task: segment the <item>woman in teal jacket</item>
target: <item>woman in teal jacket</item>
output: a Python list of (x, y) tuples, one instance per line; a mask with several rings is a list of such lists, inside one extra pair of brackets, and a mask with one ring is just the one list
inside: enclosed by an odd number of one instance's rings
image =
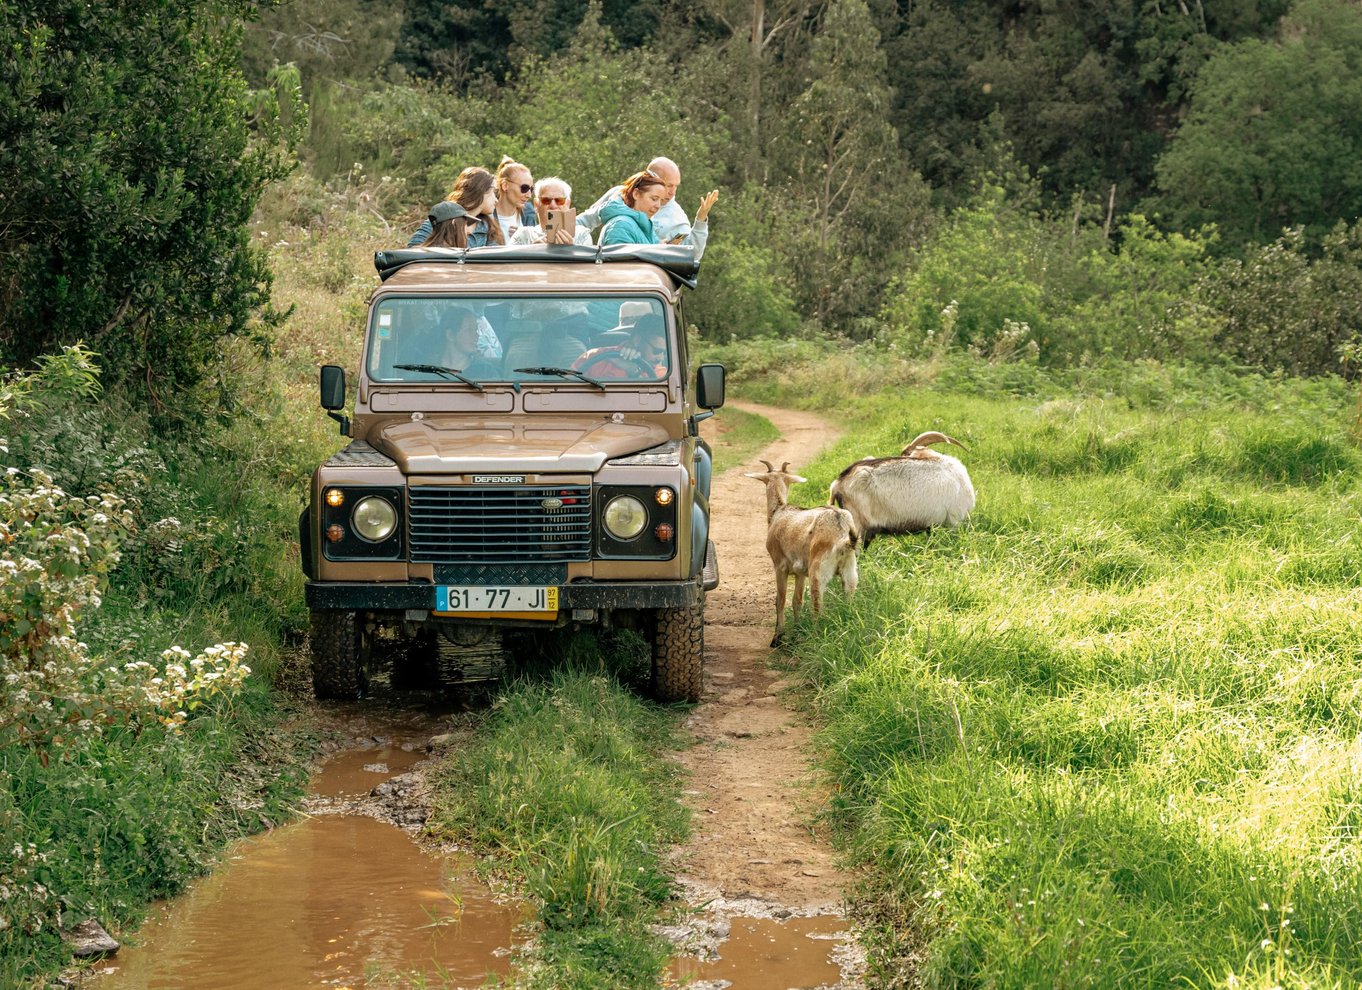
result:
[(667, 193), (662, 180), (651, 172), (643, 171), (631, 176), (623, 186), (620, 200), (611, 200), (600, 210), (600, 217), (603, 222), (598, 244), (602, 246), (613, 244), (658, 244), (651, 219), (665, 203)]

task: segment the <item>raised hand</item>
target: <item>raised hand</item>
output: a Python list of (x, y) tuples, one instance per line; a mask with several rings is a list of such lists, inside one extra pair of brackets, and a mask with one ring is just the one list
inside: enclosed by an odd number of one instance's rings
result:
[(702, 197), (701, 204), (695, 215), (695, 222), (703, 221), (707, 219), (709, 211), (713, 207), (717, 200), (719, 195), (718, 190), (712, 190)]

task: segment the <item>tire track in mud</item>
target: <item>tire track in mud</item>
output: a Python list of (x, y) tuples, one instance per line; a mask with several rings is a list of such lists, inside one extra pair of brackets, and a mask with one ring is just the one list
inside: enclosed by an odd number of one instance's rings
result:
[[(720, 583), (706, 601), (705, 694), (685, 723), (698, 742), (678, 757), (688, 776), (687, 800), (694, 812), (693, 839), (677, 853), (678, 878), (691, 904), (707, 904), (712, 926), (724, 931), (732, 917), (843, 916), (847, 877), (838, 868), (835, 852), (812, 820), (826, 800), (813, 769), (812, 726), (780, 696), (789, 682), (768, 666), (774, 621), (774, 574), (765, 543), (767, 525), (764, 487), (743, 473), (763, 470), (760, 457), (779, 465), (788, 460), (796, 471), (839, 434), (817, 415), (744, 403), (729, 403), (738, 409), (764, 416), (782, 436), (748, 462), (714, 477), (712, 497), (712, 537), (719, 551)], [(842, 989), (858, 985), (859, 960), (853, 948), (838, 951)]]

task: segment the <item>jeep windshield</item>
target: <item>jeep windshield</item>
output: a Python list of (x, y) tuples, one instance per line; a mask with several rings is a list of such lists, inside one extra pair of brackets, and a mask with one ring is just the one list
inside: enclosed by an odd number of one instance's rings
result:
[(602, 387), (613, 382), (658, 382), (666, 380), (674, 363), (662, 300), (645, 296), (545, 296), (524, 298), (414, 295), (385, 297), (372, 307), (366, 361), (368, 376), (375, 383), (444, 383), (457, 389), (483, 383), (554, 382), (569, 386)]

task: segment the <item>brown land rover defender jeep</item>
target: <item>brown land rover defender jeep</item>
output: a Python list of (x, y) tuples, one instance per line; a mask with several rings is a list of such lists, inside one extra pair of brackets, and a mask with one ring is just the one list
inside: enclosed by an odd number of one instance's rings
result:
[(712, 456), (696, 425), (724, 402), (724, 367), (703, 364), (690, 376), (680, 292), (695, 281), (697, 266), (690, 248), (538, 246), (478, 249), (421, 249), (381, 252), (374, 259), (383, 280), (370, 299), (364, 352), (352, 418), (335, 411), (345, 407), (345, 372), (335, 365), (321, 368), (321, 404), (353, 441), (316, 470), (300, 529), (317, 696), (351, 699), (364, 693), (376, 641), (393, 642), (393, 677), (412, 685), (429, 675), (432, 655), (495, 656), (515, 633), (591, 625), (637, 629), (652, 642), (652, 693), (661, 700), (698, 700), (701, 688), (704, 597), (718, 582), (717, 558), (708, 532)]

